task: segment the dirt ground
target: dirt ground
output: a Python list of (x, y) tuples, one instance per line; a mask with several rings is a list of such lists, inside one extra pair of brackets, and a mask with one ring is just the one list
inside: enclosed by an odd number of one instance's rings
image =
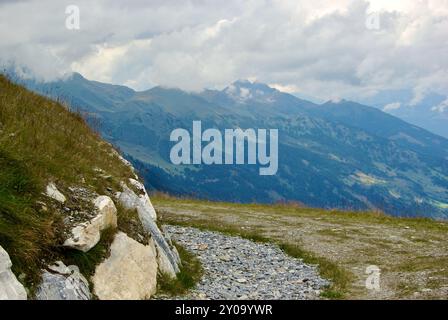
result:
[[(448, 224), (424, 219), (399, 219), (371, 213), (350, 213), (278, 206), (242, 205), (162, 198), (155, 197), (152, 202), (162, 219), (171, 223), (179, 223), (203, 227), (218, 225), (232, 227), (251, 232), (280, 243), (299, 245), (302, 249), (329, 260), (350, 274), (350, 282), (343, 297), (350, 299), (448, 299)], [(366, 288), (366, 281), (369, 276), (366, 271), (369, 266), (376, 266), (380, 269), (379, 290)]]

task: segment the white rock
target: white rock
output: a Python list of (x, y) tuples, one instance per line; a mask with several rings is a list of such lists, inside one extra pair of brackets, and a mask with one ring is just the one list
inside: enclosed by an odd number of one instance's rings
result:
[(93, 200), (93, 203), (97, 211), (104, 216), (106, 220), (110, 219), (110, 223), (116, 226), (117, 210), (114, 203), (110, 197), (106, 196), (99, 196)]
[(24, 287), (17, 279), (11, 270), (12, 263), (8, 254), (0, 245), (0, 300), (27, 300), (27, 295), (26, 291)]
[(137, 201), (138, 197), (126, 184), (122, 183), (122, 187), (123, 191), (116, 194), (116, 197), (123, 207), (127, 209), (136, 209), (137, 207)]
[(157, 280), (157, 263), (156, 250), (153, 242), (146, 246), (130, 238), (122, 232), (118, 232), (115, 237), (110, 249), (110, 256), (96, 268), (92, 281), (94, 285), (94, 291), (98, 298), (102, 300), (133, 300), (148, 299), (156, 292)]
[(57, 188), (55, 184), (51, 182), (51, 183), (48, 184), (46, 188), (46, 195), (51, 198), (59, 202), (64, 203), (65, 203), (66, 199), (66, 198)]
[(146, 192), (146, 190), (143, 184), (139, 181), (135, 179), (129, 178), (129, 183), (136, 188), (141, 192), (147, 193)]
[[(180, 260), (177, 252), (172, 245), (169, 244), (155, 222), (157, 218), (155, 210), (150, 201), (143, 184), (133, 179), (130, 179), (130, 183), (139, 190), (143, 190), (144, 194), (137, 196), (125, 183), (121, 183), (123, 191), (116, 195), (118, 200), (122, 206), (128, 209), (136, 209), (140, 220), (145, 231), (151, 235), (154, 241), (158, 254), (160, 265), (162, 269), (159, 271), (165, 272), (171, 275), (179, 272), (179, 262)], [(166, 264), (171, 264), (171, 267), (170, 267)]]
[(89, 285), (85, 277), (79, 272), (79, 268), (73, 265), (67, 266), (59, 260), (55, 265), (47, 267), (50, 271), (45, 271), (42, 275), (42, 282), (37, 290), (36, 297), (37, 300), (91, 300), (91, 294), (89, 290)]
[(171, 250), (174, 256), (175, 260), (177, 263), (177, 265), (181, 265), (181, 259), (177, 249), (174, 245), (173, 247), (172, 245)]
[(69, 247), (86, 252), (95, 246), (99, 242), (101, 235), (101, 231), (102, 231), (108, 228), (117, 228), (117, 210), (111, 198), (107, 196), (100, 196), (93, 200), (97, 215), (90, 220), (74, 227), (71, 231), (72, 236), (64, 242), (64, 246)]
[(68, 267), (61, 261), (56, 261), (54, 265), (52, 265), (48, 266), (48, 269), (53, 272), (63, 275), (68, 275), (72, 273), (71, 268), (69, 267), (74, 267), (76, 266), (72, 266)]
[(131, 168), (132, 172), (133, 171), (135, 170), (130, 162), (124, 158), (119, 154), (117, 152), (117, 155), (120, 161), (127, 166)]
[(134, 179), (129, 179), (130, 184), (140, 191), (141, 194), (137, 195), (129, 188), (124, 184), (122, 184), (123, 191), (119, 195), (119, 199), (122, 204), (125, 208), (132, 209), (136, 209), (140, 214), (145, 215), (149, 215), (153, 220), (157, 220), (157, 215), (144, 186), (138, 181)]
[(175, 278), (176, 276), (176, 271), (173, 265), (170, 261), (165, 252), (158, 247), (157, 248), (157, 260), (159, 271), (160, 272), (165, 274), (171, 277), (171, 278)]
[(179, 254), (176, 247), (174, 246), (172, 241), (171, 236), (166, 229), (162, 225), (161, 230), (161, 231), (167, 243), (168, 243), (171, 250), (171, 252), (178, 266), (179, 264), (180, 266), (181, 262), (180, 255)]

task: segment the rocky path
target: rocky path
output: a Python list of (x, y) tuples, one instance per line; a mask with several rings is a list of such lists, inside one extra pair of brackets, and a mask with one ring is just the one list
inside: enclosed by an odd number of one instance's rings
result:
[(189, 294), (180, 298), (187, 299), (319, 299), (320, 290), (329, 283), (319, 276), (316, 267), (305, 264), (300, 260), (288, 256), (275, 245), (269, 244), (256, 243), (242, 238), (229, 236), (214, 232), (204, 231), (195, 228), (172, 226), (164, 226), (173, 239), (198, 256), (204, 268), (204, 276), (195, 289), (191, 290)]

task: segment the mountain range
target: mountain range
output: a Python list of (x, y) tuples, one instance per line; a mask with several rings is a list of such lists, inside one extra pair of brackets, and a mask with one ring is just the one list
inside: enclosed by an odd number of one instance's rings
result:
[[(119, 147), (144, 177), (149, 188), (175, 194), (223, 201), (272, 203), (280, 201), (298, 201), (308, 206), (354, 210), (380, 210), (397, 216), (421, 216), (443, 219), (448, 218), (448, 140), (372, 107), (344, 100), (316, 104), (277, 90), (262, 83), (239, 80), (222, 90), (206, 90), (196, 93), (158, 86), (146, 91), (135, 91), (127, 87), (91, 81), (76, 73), (67, 79), (48, 83), (43, 83), (28, 79), (15, 79), (30, 89), (41, 94), (67, 102), (71, 109), (84, 113), (105, 139)], [(203, 128), (254, 128), (279, 129), (279, 170), (274, 176), (259, 176), (257, 165), (173, 165), (169, 159), (170, 150), (174, 143), (170, 141), (170, 132), (176, 128), (184, 128), (190, 131), (193, 120), (201, 120)]]
[(426, 129), (443, 137), (448, 138), (448, 96), (439, 94), (434, 92), (428, 92), (416, 101), (412, 90), (386, 90), (379, 93), (368, 98), (364, 98), (360, 101), (364, 104), (378, 108), (405, 121)]

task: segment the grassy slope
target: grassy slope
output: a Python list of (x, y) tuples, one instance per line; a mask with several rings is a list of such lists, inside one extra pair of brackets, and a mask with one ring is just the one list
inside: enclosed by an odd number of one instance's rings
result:
[[(154, 205), (164, 223), (185, 225), (235, 234), (257, 241), (268, 241), (277, 243), (288, 253), (296, 257), (303, 258), (306, 262), (319, 264), (320, 273), (333, 281), (333, 286), (324, 292), (325, 297), (354, 299), (361, 298), (373, 299), (438, 298), (446, 299), (448, 295), (448, 223), (438, 222), (427, 219), (417, 219), (395, 218), (376, 213), (345, 212), (303, 208), (291, 206), (219, 203), (185, 199), (178, 199), (156, 195), (151, 198)], [(376, 265), (381, 268), (381, 291), (372, 291), (365, 289), (366, 269), (370, 265)]]
[[(48, 182), (53, 180), (63, 192), (70, 186), (82, 186), (100, 194), (105, 194), (106, 187), (118, 191), (120, 182), (132, 176), (131, 170), (112, 154), (112, 147), (104, 142), (87, 125), (81, 116), (71, 113), (61, 104), (32, 93), (21, 87), (13, 84), (0, 74), (0, 244), (11, 256), (15, 273), (19, 275), (23, 273), (27, 277), (23, 280), (31, 288), (36, 282), (37, 269), (41, 268), (44, 260), (53, 260), (60, 252), (60, 242), (61, 218), (51, 205), (45, 212), (38, 201), (49, 202), (48, 198), (42, 195)], [(111, 177), (101, 178), (95, 168), (100, 168)]]

